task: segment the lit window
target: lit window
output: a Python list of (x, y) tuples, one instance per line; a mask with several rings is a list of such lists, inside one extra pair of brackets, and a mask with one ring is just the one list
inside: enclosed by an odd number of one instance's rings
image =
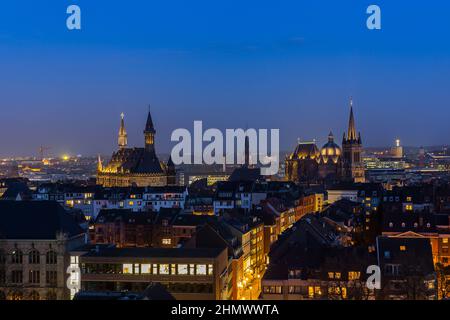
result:
[(189, 267), (189, 274), (191, 275), (195, 275), (195, 266), (194, 264), (190, 264)]
[(340, 272), (336, 272), (335, 274), (335, 278), (338, 279), (342, 278), (341, 277), (341, 273)]
[(413, 206), (408, 204), (408, 205), (405, 206), (405, 209), (408, 211), (412, 211), (413, 210)]
[(308, 288), (308, 294), (309, 298), (314, 298), (314, 287), (310, 286)]
[(169, 265), (170, 264), (161, 264), (159, 267), (159, 274), (166, 275), (170, 274)]
[(328, 278), (330, 279), (334, 279), (334, 273), (332, 272), (328, 272)]
[(213, 275), (213, 266), (214, 265), (210, 264), (208, 266), (208, 275)]
[(149, 264), (142, 264), (141, 267), (141, 274), (150, 274), (151, 272), (151, 265)]
[(406, 246), (400, 246), (400, 251), (406, 251)]
[(315, 295), (320, 296), (322, 295), (321, 287), (320, 286), (316, 286), (315, 285), (314, 290)]
[(188, 265), (186, 264), (179, 264), (178, 267), (178, 274), (181, 275), (187, 275), (188, 273)]
[(163, 239), (162, 240), (162, 244), (165, 245), (171, 245), (171, 239), (169, 238), (165, 238)]
[(176, 274), (176, 264), (171, 264), (171, 274), (174, 275)]
[(342, 294), (342, 298), (345, 299), (347, 298), (347, 289), (346, 287), (342, 287), (341, 290)]
[(448, 242), (448, 238), (443, 238), (442, 241), (442, 243), (447, 244)]
[(134, 204), (134, 202), (133, 201), (129, 201), (128, 205), (131, 206), (135, 205)]
[(206, 265), (202, 264), (196, 266), (196, 274), (199, 275), (206, 275), (207, 273), (207, 269)]
[(360, 277), (360, 272), (350, 271), (348, 274), (348, 280), (358, 280)]
[(139, 264), (134, 264), (134, 272), (135, 274), (139, 274), (140, 272), (140, 268)]
[(133, 265), (131, 264), (123, 264), (123, 271), (122, 269), (123, 274), (132, 274), (133, 272)]
[(412, 201), (412, 197), (408, 196), (406, 199), (407, 202), (411, 202)]
[(156, 274), (154, 275), (158, 274), (158, 265), (157, 264), (153, 264), (152, 269), (153, 267), (153, 274)]

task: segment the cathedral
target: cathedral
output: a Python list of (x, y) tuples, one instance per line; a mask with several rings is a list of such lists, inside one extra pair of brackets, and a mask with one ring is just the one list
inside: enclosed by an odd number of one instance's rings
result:
[(174, 164), (170, 157), (167, 163), (159, 161), (155, 151), (155, 137), (156, 131), (154, 128), (150, 111), (149, 111), (144, 132), (143, 130), (145, 144), (143, 148), (127, 148), (127, 134), (124, 122), (124, 113), (121, 114), (121, 119), (118, 138), (118, 150), (114, 152), (109, 163), (103, 167), (101, 159), (98, 160), (97, 177), (97, 184), (105, 187), (154, 186), (176, 185), (176, 173)]
[(353, 112), (353, 104), (351, 100), (350, 105), (350, 114), (347, 134), (344, 133), (342, 144), (342, 149), (335, 143), (333, 134), (330, 132), (328, 136), (328, 142), (319, 150), (314, 141), (310, 142), (303, 142), (299, 141), (294, 151), (285, 159), (285, 174), (287, 180), (299, 183), (312, 183), (346, 181), (351, 182), (365, 182), (364, 168), (361, 157), (362, 147), (361, 136), (356, 134), (356, 130)]

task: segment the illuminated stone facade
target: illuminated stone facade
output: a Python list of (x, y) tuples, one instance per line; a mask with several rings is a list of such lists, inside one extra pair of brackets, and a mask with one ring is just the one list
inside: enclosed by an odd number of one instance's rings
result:
[(365, 182), (365, 177), (364, 166), (361, 155), (362, 151), (362, 142), (360, 133), (356, 134), (356, 129), (354, 120), (353, 109), (353, 104), (351, 101), (350, 115), (347, 136), (344, 134), (342, 143), (343, 155), (343, 179), (357, 183)]
[(176, 174), (175, 167), (171, 159), (166, 163), (160, 162), (155, 152), (154, 139), (156, 132), (154, 128), (150, 112), (149, 111), (144, 132), (145, 144), (145, 148), (127, 148), (127, 134), (125, 130), (123, 113), (121, 116), (121, 123), (118, 140), (119, 150), (114, 152), (109, 163), (104, 167), (100, 158), (98, 162), (97, 175), (97, 184), (107, 187), (150, 186), (163, 186), (176, 184)]
[(287, 180), (299, 183), (315, 183), (325, 181), (336, 181), (343, 180), (355, 182), (364, 182), (365, 178), (364, 167), (361, 156), (362, 150), (361, 134), (356, 135), (356, 132), (352, 107), (351, 105), (348, 133), (343, 136), (342, 149), (335, 143), (333, 134), (330, 132), (328, 136), (328, 142), (319, 150), (314, 142), (299, 142), (294, 151), (285, 159), (285, 175)]

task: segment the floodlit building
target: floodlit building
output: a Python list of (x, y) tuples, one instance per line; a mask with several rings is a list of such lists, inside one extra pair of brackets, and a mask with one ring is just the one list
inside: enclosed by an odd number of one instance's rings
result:
[(111, 160), (107, 165), (103, 166), (100, 158), (98, 162), (97, 175), (97, 184), (107, 187), (148, 186), (156, 186), (175, 185), (176, 181), (176, 173), (174, 164), (170, 157), (167, 163), (161, 162), (158, 158), (155, 151), (155, 137), (156, 131), (154, 127), (150, 112), (149, 111), (144, 132), (145, 144), (144, 148), (127, 148), (127, 135), (124, 122), (124, 114), (121, 115), (121, 123), (119, 131), (118, 142), (119, 150), (113, 153)]

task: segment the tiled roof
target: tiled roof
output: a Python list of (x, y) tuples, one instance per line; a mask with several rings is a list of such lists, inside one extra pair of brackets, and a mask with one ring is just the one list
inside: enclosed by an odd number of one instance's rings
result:
[(82, 234), (84, 231), (74, 220), (58, 203), (51, 201), (0, 201), (0, 239), (56, 239), (57, 232), (64, 232), (70, 237)]

